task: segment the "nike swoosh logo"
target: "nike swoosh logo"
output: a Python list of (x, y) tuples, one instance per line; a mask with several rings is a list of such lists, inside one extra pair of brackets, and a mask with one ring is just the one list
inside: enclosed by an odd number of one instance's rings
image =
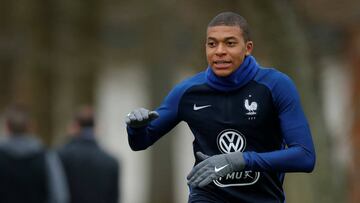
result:
[(227, 164), (223, 166), (219, 168), (218, 169), (215, 165), (215, 171), (216, 173), (220, 171), (229, 165)]
[(196, 111), (202, 109), (206, 108), (211, 106), (211, 105), (197, 106), (195, 105), (197, 104), (194, 104), (193, 109), (194, 110)]

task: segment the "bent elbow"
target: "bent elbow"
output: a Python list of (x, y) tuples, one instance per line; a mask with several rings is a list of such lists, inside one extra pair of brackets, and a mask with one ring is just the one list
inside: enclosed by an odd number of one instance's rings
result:
[(131, 150), (136, 151), (141, 151), (147, 149), (148, 146), (141, 146), (130, 144), (129, 145), (131, 149)]
[(138, 128), (132, 129), (134, 128), (127, 127), (128, 137), (128, 143), (132, 151), (141, 151), (147, 149), (152, 143), (146, 131), (146, 128)]
[(128, 141), (130, 148), (134, 151), (141, 151), (147, 149), (149, 145), (145, 144), (147, 143), (141, 142), (136, 142), (135, 140), (129, 139)]
[(311, 153), (306, 159), (304, 163), (304, 172), (309, 173), (310, 173), (314, 170), (316, 162), (316, 158), (315, 153)]

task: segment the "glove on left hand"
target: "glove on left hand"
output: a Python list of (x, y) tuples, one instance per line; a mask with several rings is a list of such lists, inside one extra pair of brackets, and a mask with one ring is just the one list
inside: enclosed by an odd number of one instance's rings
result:
[(211, 156), (211, 157), (200, 152), (197, 152), (196, 155), (201, 162), (195, 166), (187, 177), (188, 183), (191, 187), (203, 187), (207, 185), (213, 181), (230, 173), (234, 171), (240, 171), (245, 168), (245, 163), (242, 152), (234, 152), (227, 154), (222, 154)]
[(155, 111), (150, 111), (147, 109), (143, 108), (139, 108), (134, 110), (125, 117), (125, 121), (128, 126), (134, 128), (138, 128), (143, 127), (147, 125), (153, 120), (158, 118), (159, 117), (159, 113)]

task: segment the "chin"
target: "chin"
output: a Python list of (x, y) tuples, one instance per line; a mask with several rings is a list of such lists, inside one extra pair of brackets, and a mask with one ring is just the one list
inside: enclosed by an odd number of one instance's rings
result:
[(231, 73), (231, 71), (223, 70), (218, 70), (214, 71), (215, 75), (219, 76), (220, 77), (226, 77), (230, 75)]

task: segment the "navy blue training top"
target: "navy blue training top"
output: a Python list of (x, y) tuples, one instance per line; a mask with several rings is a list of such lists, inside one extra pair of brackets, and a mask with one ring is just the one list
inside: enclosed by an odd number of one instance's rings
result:
[(129, 143), (133, 150), (143, 150), (155, 142), (181, 121), (186, 121), (194, 136), (193, 147), (194, 153), (198, 151), (211, 156), (222, 153), (229, 153), (242, 150), (246, 166), (244, 170), (232, 172), (201, 189), (203, 191), (218, 195), (226, 202), (285, 202), (285, 197), (282, 187), (285, 172), (312, 172), (315, 162), (315, 152), (308, 123), (300, 104), (300, 99), (294, 84), (288, 76), (274, 69), (260, 67), (253, 56), (246, 56), (241, 66), (228, 77), (217, 77), (210, 68), (180, 83), (172, 90), (158, 109), (156, 109), (160, 116), (144, 128), (127, 128)]

